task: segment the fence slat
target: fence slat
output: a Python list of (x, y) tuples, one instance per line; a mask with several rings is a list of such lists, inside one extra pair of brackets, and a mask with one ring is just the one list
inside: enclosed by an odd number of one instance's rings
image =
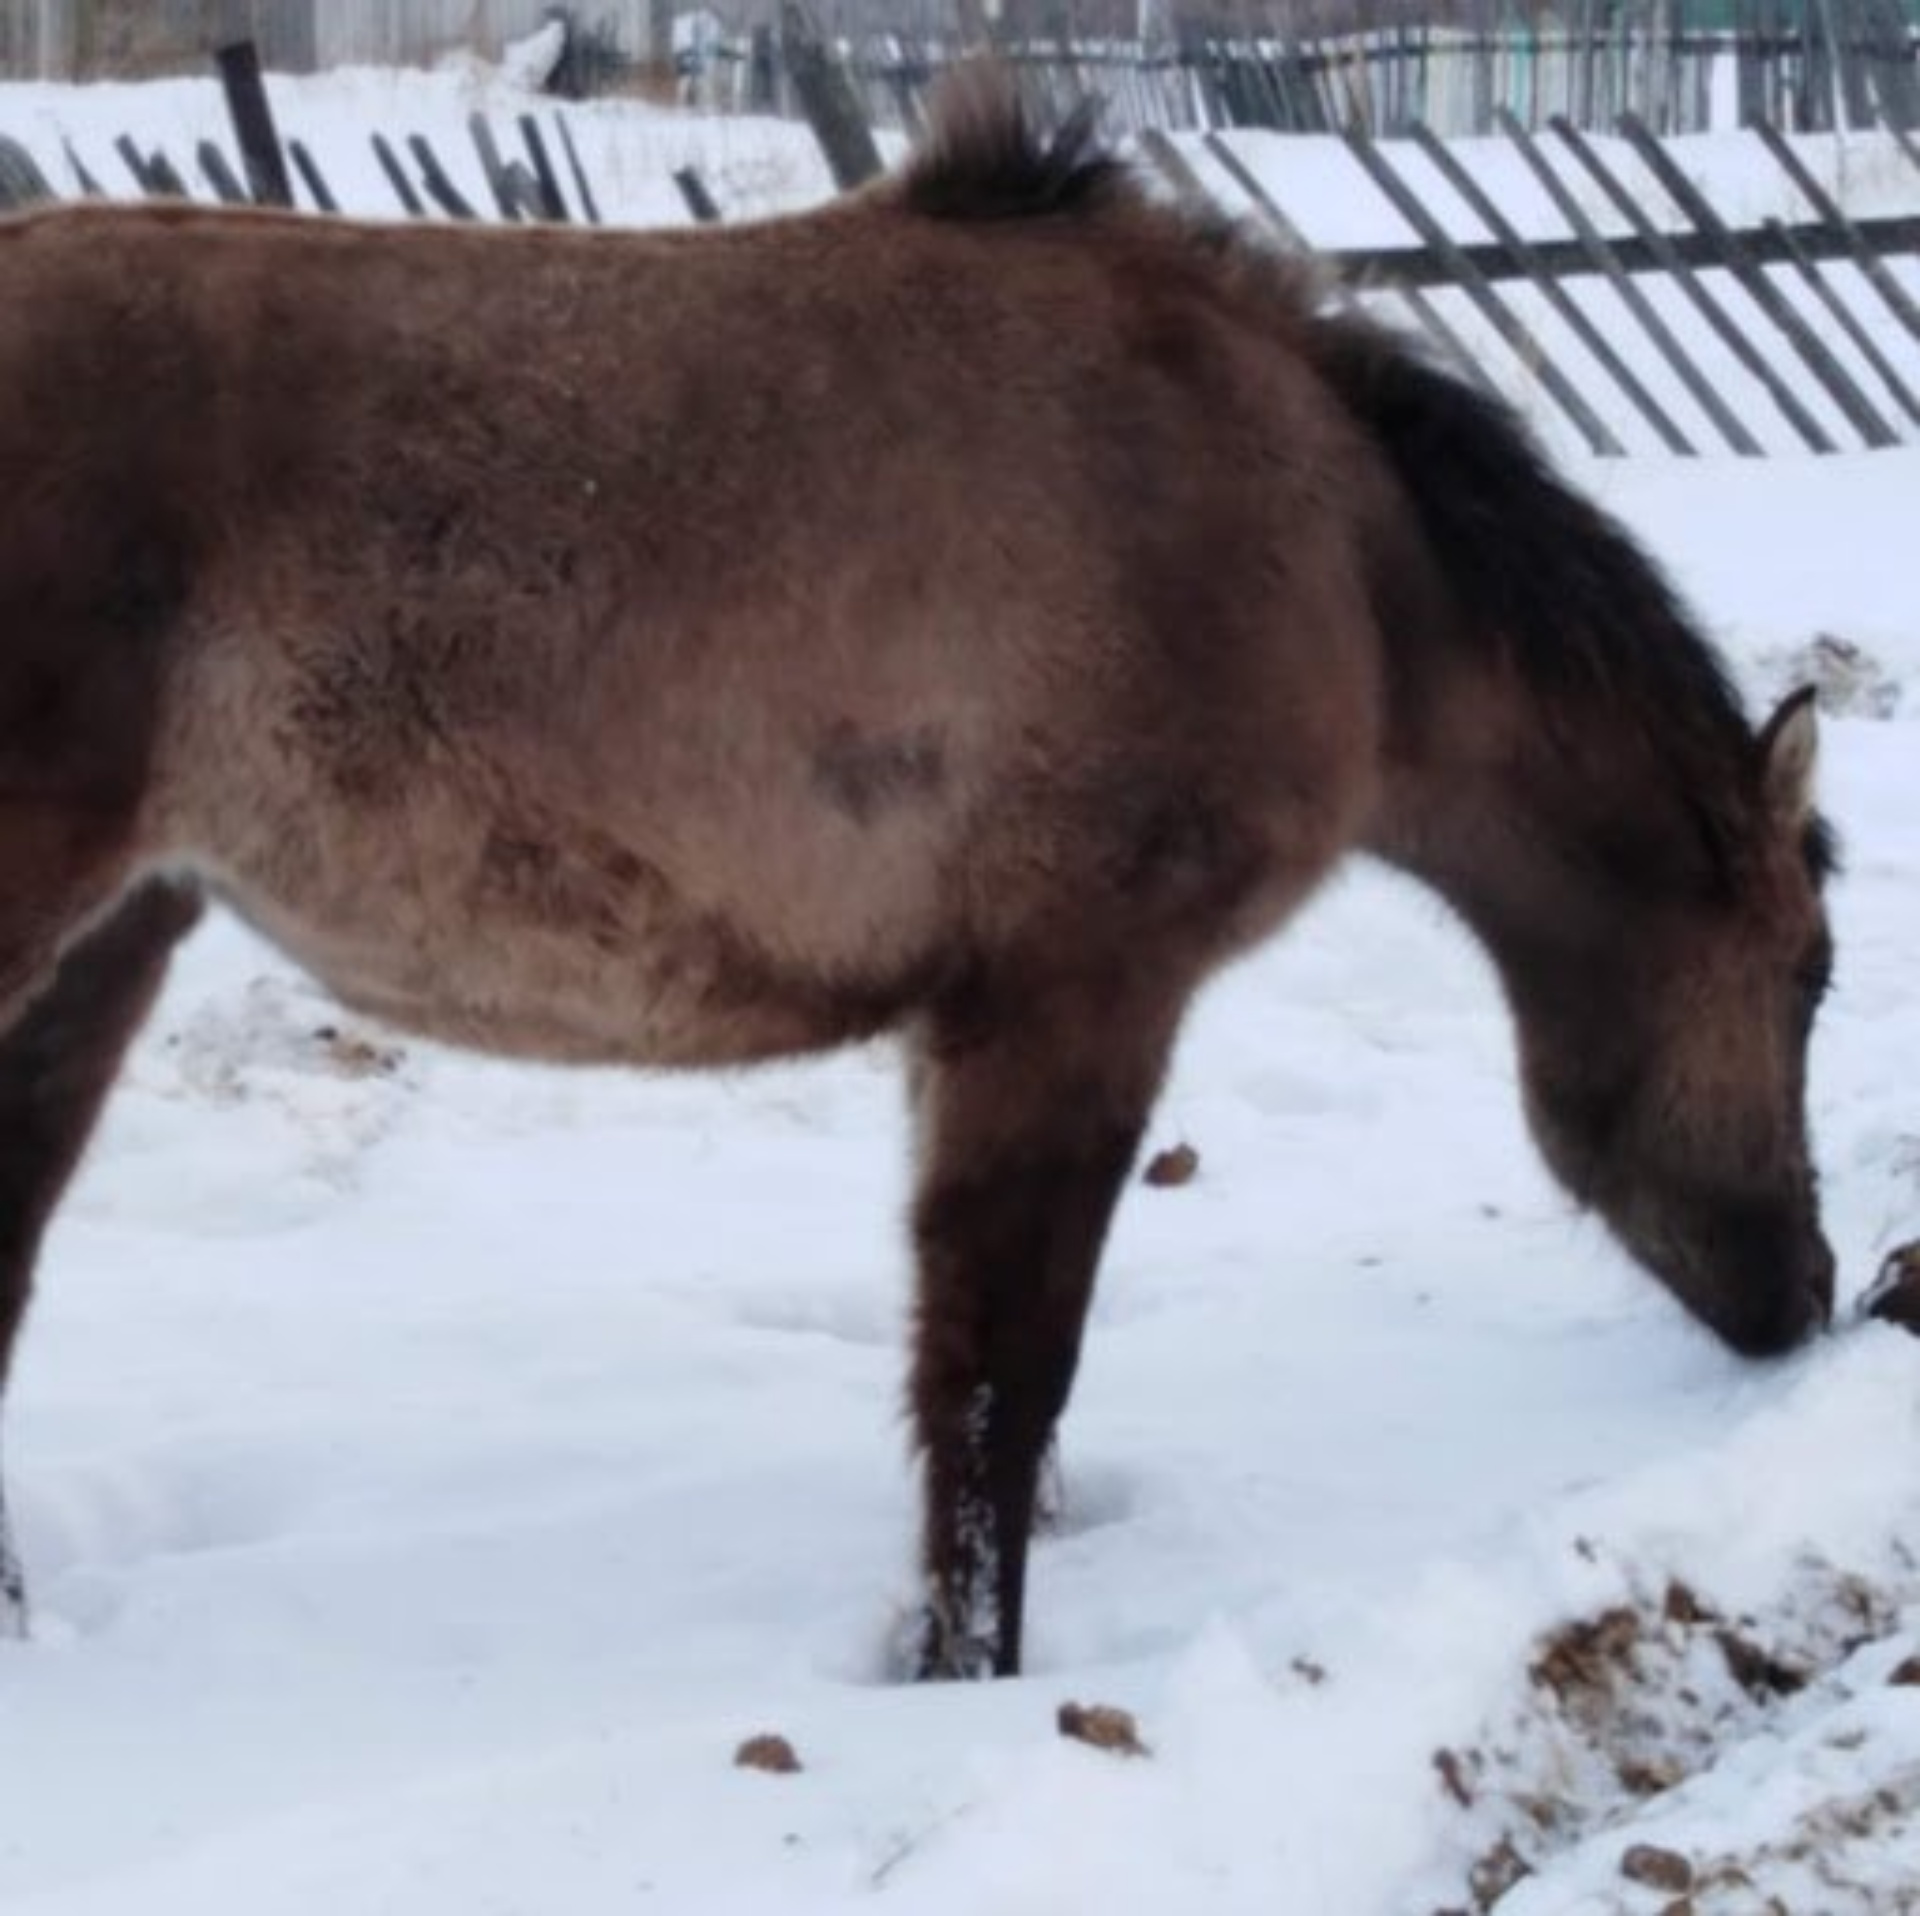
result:
[(16, 141), (0, 135), (0, 212), (54, 200), (55, 196), (51, 185), (30, 152)]
[(538, 192), (540, 217), (554, 223), (568, 223), (570, 213), (539, 126), (531, 114), (521, 114), (516, 122), (531, 161)]
[(578, 200), (588, 223), (597, 226), (602, 224), (602, 215), (573, 138), (565, 115), (556, 115), (556, 123), (561, 142), (567, 157)]
[(1768, 219), (1767, 227), (1788, 251), (1797, 274), (1882, 383), (1894, 401), (1915, 422), (1920, 424), (1920, 404), (1901, 376), (1813, 260), (1805, 252), (1792, 232), (1776, 219)]
[(215, 58), (253, 199), (257, 204), (290, 207), (293, 203), (292, 187), (267, 95), (257, 47), (251, 39), (220, 46)]
[(1884, 448), (1899, 444), (1899, 438), (1865, 394), (1759, 266), (1739, 235), (1734, 232), (1660, 145), (1637, 113), (1622, 114), (1619, 129), (1692, 224), (1718, 247), (1728, 269), (1771, 322), (1777, 327), (1869, 447)]
[(336, 199), (313, 157), (303, 143), (296, 139), (288, 143), (288, 152), (291, 161), (306, 187), (316, 209), (325, 214), (338, 214), (340, 209)]
[(425, 218), (427, 209), (393, 149), (383, 134), (375, 132), (370, 139), (377, 158), (405, 212), (412, 218)]
[(1702, 373), (1621, 262), (1614, 248), (1604, 237), (1552, 167), (1538, 141), (1508, 109), (1502, 109), (1495, 117), (1575, 235), (1592, 265), (1606, 279), (1731, 448), (1742, 456), (1760, 456), (1763, 448)]
[(1869, 245), (1858, 227), (1819, 183), (1775, 126), (1762, 117), (1748, 123), (1817, 214), (1831, 230), (1844, 238), (1849, 255), (1879, 294), (1882, 300), (1913, 336), (1920, 340), (1920, 310)]
[(1575, 335), (1623, 391), (1672, 453), (1693, 457), (1695, 448), (1648, 389), (1562, 286), (1542, 266), (1535, 252), (1453, 153), (1446, 148), (1423, 123), (1415, 122), (1410, 133), (1414, 141)]
[(816, 22), (798, 0), (783, 0), (781, 11), (781, 39), (792, 84), (823, 151), (838, 187), (847, 192), (879, 174), (883, 167), (867, 118), (859, 107), (847, 75), (828, 48)]
[(720, 224), (722, 219), (721, 211), (696, 167), (689, 165), (675, 170), (672, 176), (692, 217), (700, 224)]
[(1611, 202), (1742, 366), (1764, 387), (1778, 409), (1811, 451), (1829, 453), (1838, 449), (1829, 435), (1730, 318), (1670, 240), (1650, 220), (1635, 197), (1627, 192), (1583, 135), (1561, 116), (1554, 116), (1549, 125)]
[(462, 221), (474, 221), (479, 217), (475, 209), (457, 189), (424, 135), (414, 134), (408, 137), (407, 145), (420, 169), (428, 194), (441, 209), (452, 217)]
[(197, 143), (196, 158), (202, 174), (222, 204), (233, 206), (252, 205), (252, 196), (219, 147), (212, 140), (204, 139)]
[(1596, 453), (1620, 456), (1625, 448), (1553, 361), (1537, 337), (1493, 292), (1486, 278), (1407, 187), (1370, 137), (1351, 129), (1343, 137), (1349, 149), (1383, 193), (1420, 236), (1424, 243), (1447, 264), (1459, 286), (1539, 382)]
[(521, 216), (519, 199), (501, 155), (491, 127), (484, 114), (475, 110), (468, 117), (468, 129), (500, 219), (507, 223), (515, 223)]

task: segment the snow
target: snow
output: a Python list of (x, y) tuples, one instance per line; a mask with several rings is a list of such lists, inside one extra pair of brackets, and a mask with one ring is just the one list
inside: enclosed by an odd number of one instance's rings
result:
[[(1288, 1912), (1366, 1916), (1466, 1907), (1505, 1840), (1533, 1866), (1502, 1916), (1628, 1916), (1672, 1900), (1620, 1873), (1634, 1843), (1687, 1857), (1700, 1916), (1750, 1916), (1771, 1894), (1799, 1916), (1907, 1909), (1920, 1872), (1920, 1689), (1888, 1681), (1920, 1639), (1920, 1350), (1901, 1332), (1852, 1325), (1784, 1365), (1747, 1367), (1718, 1348), (1558, 1195), (1523, 1135), (1507, 1026), (1485, 963), (1424, 893), (1356, 866), (1284, 937), (1211, 989), (1188, 1031), (1150, 1143), (1198, 1147), (1193, 1184), (1131, 1193), (1116, 1230), (1064, 1439), (1064, 1510), (1031, 1571), (1028, 1675), (1013, 1683), (917, 1688), (896, 1682), (891, 1648), (909, 1585), (915, 1508), (900, 1411), (905, 1310), (903, 1090), (885, 1050), (729, 1078), (548, 1073), (454, 1056), (351, 1021), (232, 924), (189, 946), (53, 1237), (7, 1407), (7, 1468), (37, 1604), (31, 1642), (0, 1645), (0, 1906), (9, 1916), (680, 1911)], [(1920, 625), (1911, 542), (1920, 450), (1823, 460), (1579, 462), (1575, 472), (1665, 560), (1730, 651), (1756, 706), (1816, 668), (1821, 633), (1855, 647), (1824, 728), (1823, 792), (1849, 847), (1833, 906), (1841, 959), (1815, 1050), (1811, 1113), (1847, 1294), (1920, 1227)], [(787, 131), (607, 113), (610, 197), (633, 218), (666, 208), (641, 177), (699, 150), (796, 199), (816, 190)], [(42, 143), (127, 127), (172, 142), (188, 89), (0, 92), (0, 125)], [(461, 74), (316, 82), (299, 111), (454, 126), (476, 80)], [(1152, 1754), (1131, 1761), (1061, 1740), (1053, 1716), (1066, 1699), (1131, 1709)], [(806, 1767), (790, 1778), (734, 1769), (738, 1742), (783, 1733)], [(1549, 1659), (1556, 1632), (1607, 1618), (1608, 1657)], [(1737, 1675), (1726, 1638), (1798, 1674), (1789, 1694)]]

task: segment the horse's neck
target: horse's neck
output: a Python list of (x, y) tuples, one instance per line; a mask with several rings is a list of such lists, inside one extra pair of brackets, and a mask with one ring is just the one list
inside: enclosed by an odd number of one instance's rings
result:
[[(1596, 709), (1576, 754), (1552, 738), (1525, 689), (1494, 662), (1469, 656), (1439, 663), (1426, 659), (1398, 685), (1370, 851), (1438, 892), (1474, 932), (1511, 984), (1519, 973), (1579, 944), (1592, 913), (1604, 903), (1594, 893), (1594, 836), (1608, 815), (1609, 802), (1597, 771), (1609, 757), (1608, 718)], [(1630, 741), (1617, 741), (1623, 762), (1633, 757)]]

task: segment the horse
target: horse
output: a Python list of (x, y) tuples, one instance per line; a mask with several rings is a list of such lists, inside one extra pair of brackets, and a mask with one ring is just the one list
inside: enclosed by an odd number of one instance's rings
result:
[(1191, 998), (1216, 968), (1275, 932), (1349, 854), (1379, 858), (1433, 887), (1490, 954), (1515, 1024), (1525, 1109), (1548, 1166), (1683, 1306), (1739, 1353), (1785, 1353), (1830, 1319), (1834, 1281), (1805, 1134), (1804, 1058), (1831, 957), (1822, 899), (1835, 850), (1813, 802), (1816, 716), (1804, 693), (1752, 726), (1717, 656), (1645, 552), (1558, 474), (1515, 416), (1379, 324), (1332, 308), (1319, 270), (1155, 198), (1081, 117), (1046, 130), (1003, 78), (970, 73), (943, 92), (917, 151), (882, 181), (806, 215), (693, 233), (407, 227), (189, 207), (39, 209), (0, 233), (0, 1341), (11, 1353), (43, 1232), (177, 945), (209, 899), (238, 914), (347, 1005), (425, 1038), (535, 1060), (719, 1069), (891, 1036), (905, 1053), (917, 1161), (909, 1404), (923, 1512), (910, 1664), (930, 1678), (1017, 1673), (1036, 1475), (1069, 1395), (1102, 1246)]

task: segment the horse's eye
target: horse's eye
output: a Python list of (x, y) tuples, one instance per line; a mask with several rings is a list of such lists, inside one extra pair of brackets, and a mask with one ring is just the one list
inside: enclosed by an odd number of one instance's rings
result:
[(1803, 996), (1810, 1005), (1816, 1007), (1825, 1000), (1831, 988), (1832, 980), (1832, 967), (1830, 959), (1823, 957), (1800, 968), (1797, 974), (1797, 982)]

